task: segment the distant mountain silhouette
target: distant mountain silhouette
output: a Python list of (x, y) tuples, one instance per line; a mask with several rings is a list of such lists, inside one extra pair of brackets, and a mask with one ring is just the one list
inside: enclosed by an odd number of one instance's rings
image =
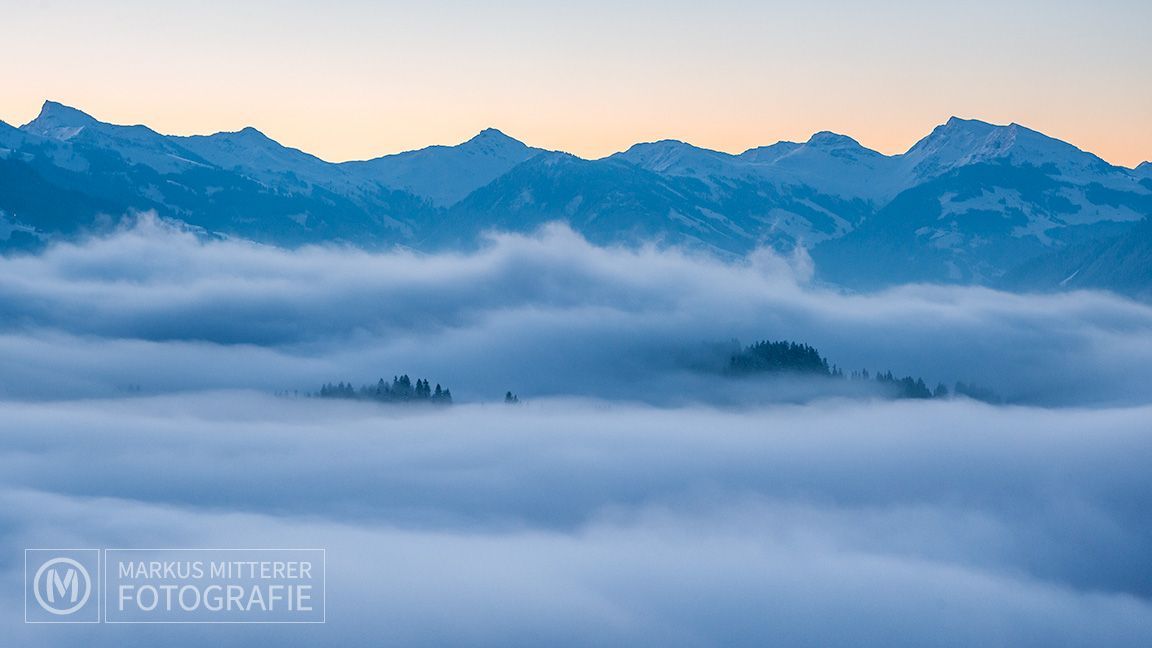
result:
[[(1097, 259), (1080, 276), (1096, 285), (1130, 292), (1144, 280), (1140, 249), (1152, 205), (1152, 163), (1127, 170), (1021, 125), (1000, 126), (952, 117), (902, 155), (885, 156), (844, 135), (821, 131), (805, 142), (781, 142), (732, 155), (673, 140), (639, 144), (607, 158), (591, 160), (531, 147), (492, 128), (457, 146), (438, 146), (356, 162), (332, 163), (278, 143), (253, 128), (204, 136), (168, 137), (145, 127), (106, 124), (79, 110), (49, 100), (35, 120), (17, 129), (0, 121), (0, 247), (31, 248), (53, 239), (104, 229), (128, 212), (148, 210), (210, 232), (288, 246), (335, 241), (373, 249), (398, 245), (430, 249), (473, 245), (485, 230), (530, 231), (549, 221), (565, 221), (594, 242), (632, 244), (651, 241), (736, 257), (763, 245), (786, 251), (800, 245), (811, 250), (821, 280), (858, 289), (911, 281), (967, 282), (1048, 290), (1055, 276), (1091, 257)], [(1081, 280), (1061, 278), (1054, 286), (1071, 287)], [(1129, 261), (1116, 262), (1111, 255), (1127, 250)]]
[(437, 207), (446, 207), (458, 202), (474, 191), (490, 183), (516, 166), (542, 152), (508, 136), (496, 129), (489, 128), (458, 146), (433, 146), (414, 151), (385, 156), (362, 162), (350, 162), (340, 166), (360, 176), (370, 178), (386, 186), (410, 192), (428, 200)]

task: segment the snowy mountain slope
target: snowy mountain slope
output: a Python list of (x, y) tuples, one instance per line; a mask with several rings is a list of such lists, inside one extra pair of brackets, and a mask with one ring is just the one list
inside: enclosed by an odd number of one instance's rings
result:
[(1131, 171), (1111, 165), (1093, 154), (1085, 152), (1072, 145), (1014, 123), (1004, 126), (993, 125), (979, 120), (969, 120), (952, 117), (899, 157), (899, 173), (904, 187), (910, 187), (963, 166), (1001, 161), (1017, 165), (1029, 165), (1044, 168), (1045, 173), (1062, 182), (1075, 185), (1100, 184), (1108, 188), (1125, 191), (1138, 190), (1136, 180)]
[(24, 138), (22, 131), (0, 120), (0, 157), (6, 157), (10, 154), (12, 150), (21, 146)]
[(1014, 164), (1008, 158), (957, 166), (948, 172), (903, 192), (844, 237), (822, 243), (812, 251), (820, 276), (828, 282), (863, 288), (873, 288), (908, 281), (993, 283), (1008, 270), (1034, 258), (1088, 240), (1106, 238), (1152, 213), (1152, 191), (1124, 192), (1106, 188), (1100, 184), (1074, 185), (1045, 166)]
[(610, 156), (606, 159), (626, 162), (647, 171), (666, 176), (682, 176), (703, 179), (715, 178), (719, 179), (748, 178), (758, 176), (751, 165), (730, 154), (697, 147), (678, 140), (663, 140), (655, 142), (635, 144), (626, 151)]
[(562, 153), (542, 153), (519, 165), (492, 183), (476, 191), (450, 210), (434, 237), (439, 244), (465, 244), (485, 229), (531, 231), (547, 222), (564, 221), (596, 243), (655, 241), (682, 244), (724, 252), (750, 250), (756, 234), (745, 222), (727, 217), (698, 204), (689, 198), (682, 179), (670, 178), (612, 159), (590, 161)]
[(218, 169), (237, 173), (268, 188), (291, 193), (310, 191), (313, 185), (349, 193), (379, 189), (375, 183), (352, 175), (335, 165), (298, 150), (283, 146), (251, 127), (238, 131), (186, 137), (162, 135), (144, 126), (123, 126), (104, 123), (77, 109), (50, 101), (45, 103), (38, 117), (21, 128), (26, 133), (69, 145), (75, 151), (114, 152), (130, 164), (145, 166), (160, 174), (178, 174), (199, 169)]
[(787, 248), (797, 245), (808, 246), (846, 234), (876, 208), (874, 201), (884, 193), (880, 173), (891, 164), (890, 158), (864, 148), (850, 138), (825, 132), (816, 134), (806, 143), (781, 143), (735, 155), (703, 149), (673, 140), (636, 145), (607, 159), (626, 162), (662, 176), (696, 181), (682, 183), (682, 190), (695, 204), (745, 223), (754, 234), (749, 242)]
[(307, 191), (314, 185), (346, 193), (355, 193), (366, 189), (366, 181), (336, 165), (294, 148), (285, 147), (251, 126), (236, 132), (223, 132), (205, 136), (172, 137), (183, 147), (214, 166), (239, 173), (266, 186), (291, 191)]
[[(165, 136), (143, 126), (120, 126), (103, 123), (80, 111), (54, 102), (46, 102), (39, 116), (21, 128), (21, 139), (8, 158), (26, 166), (8, 171), (15, 174), (35, 173), (42, 181), (29, 186), (57, 188), (59, 192), (84, 197), (83, 203), (113, 206), (114, 212), (101, 215), (106, 226), (127, 212), (149, 210), (211, 231), (284, 244), (339, 240), (370, 246), (391, 244), (411, 237), (417, 223), (427, 218), (427, 210), (418, 197), (388, 189), (372, 181), (349, 176), (343, 169), (276, 143), (252, 130), (197, 139)], [(15, 222), (47, 237), (92, 229), (97, 219), (90, 209), (77, 210), (71, 223), (60, 219), (40, 201), (23, 200), (18, 191), (0, 197), (0, 208)]]
[(128, 163), (146, 166), (160, 173), (173, 173), (185, 171), (198, 166), (208, 166), (206, 162), (173, 142), (168, 138), (143, 125), (123, 126), (103, 123), (81, 111), (52, 101), (46, 101), (37, 118), (20, 128), (27, 133), (59, 142), (66, 142), (74, 147), (83, 146), (90, 149), (114, 151)]
[(63, 232), (71, 232), (97, 221), (104, 215), (125, 213), (130, 207), (127, 203), (92, 195), (47, 178), (31, 165), (16, 156), (6, 157), (0, 153), (0, 249), (35, 249), (44, 243), (47, 236)]
[(768, 183), (776, 187), (803, 186), (845, 199), (877, 200), (890, 191), (888, 178), (895, 163), (892, 158), (866, 148), (851, 138), (829, 132), (819, 132), (804, 143), (782, 142), (769, 146), (751, 149), (738, 156), (700, 148), (674, 140), (636, 145), (611, 157), (660, 174), (693, 177), (709, 183)]
[(777, 179), (777, 182), (817, 187), (825, 192), (847, 198), (858, 198), (878, 203), (893, 193), (892, 173), (895, 163), (893, 158), (862, 146), (855, 140), (846, 136), (825, 131), (814, 134), (806, 143), (787, 146), (776, 145), (751, 149), (739, 156), (762, 165), (762, 175)]
[(982, 121), (952, 118), (895, 160), (896, 185), (905, 189), (845, 237), (823, 243), (812, 252), (822, 278), (833, 283), (872, 288), (903, 281), (995, 282), (1010, 268), (1085, 241), (1109, 237), (1152, 214), (1152, 183), (1143, 182), (1136, 171), (1110, 165), (1094, 155), (1020, 125), (996, 126)]
[(48, 101), (37, 118), (18, 130), (0, 122), (1, 247), (7, 231), (29, 232), (41, 239), (87, 230), (131, 210), (149, 210), (213, 231), (284, 245), (337, 241), (371, 247), (386, 245), (466, 245), (485, 229), (529, 231), (548, 221), (563, 220), (598, 243), (680, 243), (731, 257), (761, 246), (810, 248), (823, 280), (855, 287), (877, 287), (903, 281), (997, 282), (1009, 271), (1033, 260), (1115, 239), (1152, 214), (1152, 163), (1128, 170), (1025, 127), (951, 118), (901, 155), (884, 156), (843, 135), (821, 131), (805, 142), (782, 142), (732, 155), (672, 140), (640, 144), (606, 158), (592, 161), (530, 147), (491, 128), (457, 146), (435, 146), (360, 162), (331, 163), (280, 144), (252, 128), (206, 136), (172, 137), (141, 126), (115, 126), (58, 103)]
[(1106, 289), (1147, 299), (1152, 298), (1152, 220), (1145, 220), (1136, 224), (1120, 235), (1087, 241), (1031, 260), (1008, 272), (997, 286), (1012, 290), (1049, 291), (1084, 288), (1089, 289)]
[(788, 250), (844, 234), (870, 209), (866, 203), (821, 194), (806, 186), (777, 186), (758, 177), (729, 172), (723, 175), (717, 170), (744, 165), (733, 157), (700, 150), (678, 143), (633, 146), (633, 159), (640, 159), (645, 166), (629, 163), (626, 157), (614, 156), (598, 160), (585, 160), (565, 154), (547, 153), (530, 159), (449, 210), (447, 228), (459, 233), (500, 227), (524, 232), (546, 221), (565, 221), (597, 242), (639, 242), (656, 239), (665, 243), (685, 243), (727, 254), (747, 252), (761, 244)]
[(488, 184), (514, 167), (542, 152), (508, 136), (498, 130), (489, 128), (464, 143), (454, 146), (431, 146), (423, 149), (385, 156), (365, 161), (342, 163), (341, 167), (358, 176), (371, 179), (387, 187), (408, 192), (427, 199), (436, 207), (446, 207), (456, 203), (477, 189)]

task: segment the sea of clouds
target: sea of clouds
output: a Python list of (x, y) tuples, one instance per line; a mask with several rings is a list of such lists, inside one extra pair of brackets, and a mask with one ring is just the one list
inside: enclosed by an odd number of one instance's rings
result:
[(114, 395), (131, 387), (147, 393), (208, 389), (314, 390), (323, 382), (344, 380), (362, 384), (404, 372), (450, 385), (458, 398), (485, 400), (512, 390), (527, 396), (574, 395), (665, 404), (757, 400), (738, 383), (699, 379), (712, 348), (734, 340), (787, 339), (810, 343), (843, 369), (890, 370), (935, 382), (976, 382), (1018, 403), (1053, 405), (1147, 402), (1152, 381), (1152, 306), (1100, 293), (1019, 295), (972, 287), (913, 285), (873, 294), (850, 295), (806, 283), (812, 269), (805, 258), (784, 259), (765, 251), (736, 264), (670, 250), (598, 249), (559, 225), (534, 237), (496, 236), (484, 250), (470, 254), (379, 253), (320, 247), (290, 251), (239, 241), (206, 242), (147, 218), (114, 236), (55, 246), (40, 255), (0, 257), (0, 396), (48, 399)]
[[(436, 255), (315, 248), (288, 251), (237, 241), (207, 241), (147, 219), (114, 235), (0, 259), (0, 578), (0, 631), (16, 645), (829, 645), (1142, 646), (1152, 643), (1152, 473), (1152, 307), (1105, 294), (1017, 295), (970, 287), (909, 286), (854, 296), (811, 284), (808, 261), (762, 253), (733, 264), (673, 250), (597, 249), (561, 227), (531, 237), (498, 236), (477, 253)], [(23, 547), (311, 546), (328, 548), (328, 624), (321, 626), (26, 626), (21, 623)], [(893, 401), (827, 384), (732, 380), (709, 370), (724, 342), (767, 338), (808, 341), (844, 368), (890, 369), (939, 381), (970, 380), (995, 389), (1013, 403), (1000, 407), (966, 400)], [(338, 380), (369, 382), (400, 372), (450, 385), (460, 404), (440, 410), (275, 395)], [(513, 408), (497, 402), (509, 388), (526, 401)]]

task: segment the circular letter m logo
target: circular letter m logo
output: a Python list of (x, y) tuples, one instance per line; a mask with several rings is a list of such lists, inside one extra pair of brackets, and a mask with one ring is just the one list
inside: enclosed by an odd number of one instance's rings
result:
[(87, 570), (78, 562), (69, 558), (57, 558), (46, 562), (37, 570), (33, 583), (35, 599), (44, 610), (55, 615), (68, 615), (82, 608), (87, 602), (92, 592), (92, 580)]

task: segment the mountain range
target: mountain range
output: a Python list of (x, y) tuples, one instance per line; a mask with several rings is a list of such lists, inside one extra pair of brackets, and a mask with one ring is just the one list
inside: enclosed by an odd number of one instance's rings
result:
[(675, 244), (732, 258), (766, 245), (786, 252), (802, 246), (815, 260), (820, 280), (860, 290), (913, 281), (973, 283), (1031, 290), (1106, 288), (1140, 296), (1152, 294), (1152, 163), (1126, 169), (1024, 126), (950, 118), (901, 155), (883, 155), (844, 135), (821, 131), (805, 142), (781, 142), (732, 155), (672, 140), (640, 144), (596, 161), (532, 147), (491, 128), (456, 146), (436, 146), (363, 161), (332, 163), (274, 141), (252, 127), (204, 136), (168, 136), (141, 125), (123, 126), (104, 123), (79, 110), (49, 100), (34, 121), (17, 128), (0, 121), (0, 246), (10, 250), (33, 249), (51, 240), (109, 229), (125, 214), (149, 210), (207, 233), (288, 246), (334, 241), (373, 249), (401, 246), (430, 250), (474, 245), (485, 230), (532, 231), (548, 221), (564, 221), (596, 244)]

